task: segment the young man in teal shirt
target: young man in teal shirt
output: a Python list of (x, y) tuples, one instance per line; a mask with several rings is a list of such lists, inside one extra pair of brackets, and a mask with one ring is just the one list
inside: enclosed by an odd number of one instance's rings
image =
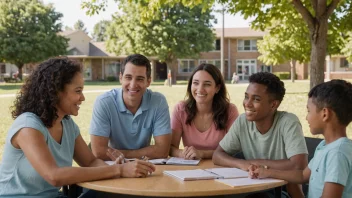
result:
[(304, 170), (284, 171), (254, 167), (250, 173), (251, 178), (264, 178), (269, 177), (283, 179), (295, 183), (304, 183), (309, 182), (308, 198), (319, 197), (326, 198), (330, 197), (339, 198), (348, 198), (352, 197), (352, 141), (346, 137), (346, 128), (352, 120), (352, 84), (343, 80), (333, 80), (319, 85), (318, 85), (311, 90), (308, 95), (309, 97), (307, 105), (307, 109), (308, 113), (306, 118), (310, 126), (310, 130), (313, 135), (322, 134), (325, 139), (317, 147), (313, 158)]

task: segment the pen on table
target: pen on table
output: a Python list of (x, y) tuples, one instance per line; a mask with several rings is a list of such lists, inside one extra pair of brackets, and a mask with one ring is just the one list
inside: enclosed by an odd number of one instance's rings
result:
[(146, 161), (147, 163), (149, 159), (147, 156), (142, 156), (141, 159), (142, 160)]

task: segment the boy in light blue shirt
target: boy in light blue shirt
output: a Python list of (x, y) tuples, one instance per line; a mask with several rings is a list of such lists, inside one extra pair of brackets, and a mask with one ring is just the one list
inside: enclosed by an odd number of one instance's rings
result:
[(348, 198), (352, 197), (352, 141), (346, 137), (346, 128), (352, 120), (352, 84), (343, 80), (332, 80), (332, 81), (320, 84), (315, 87), (310, 91), (307, 106), (308, 113), (306, 118), (309, 124), (312, 135), (322, 134), (325, 139), (317, 146), (314, 157), (303, 171), (298, 170), (288, 171), (282, 171), (270, 169), (258, 168), (248, 174), (253, 178), (264, 178), (269, 177), (283, 179), (293, 183), (302, 183), (309, 182), (308, 198), (319, 197), (332, 197), (337, 198), (339, 197)]

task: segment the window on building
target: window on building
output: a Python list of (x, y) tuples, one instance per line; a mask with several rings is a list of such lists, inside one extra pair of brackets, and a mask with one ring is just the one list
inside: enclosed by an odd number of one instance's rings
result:
[(5, 64), (1, 64), (0, 62), (0, 73), (6, 73), (6, 65)]
[(111, 76), (112, 78), (113, 76), (117, 78), (119, 77), (120, 69), (120, 61), (107, 61), (105, 64), (105, 76), (107, 77)]
[(215, 49), (216, 51), (220, 51), (221, 49), (221, 40), (220, 39), (216, 39), (215, 44)]
[(195, 61), (193, 60), (188, 60), (182, 59), (184, 60), (178, 60), (178, 69), (179, 73), (188, 73), (193, 71), (195, 67)]
[(264, 72), (268, 72), (272, 73), (272, 66), (270, 65), (271, 66), (265, 65), (261, 65), (261, 71)]
[(346, 68), (350, 67), (351, 64), (350, 64), (346, 58), (342, 58), (340, 59), (341, 63), (340, 61), (340, 67), (342, 68)]
[(238, 51), (257, 51), (257, 40), (238, 40)]
[[(199, 60), (199, 62), (200, 64), (205, 63), (213, 64), (214, 65), (220, 70), (221, 70), (221, 60), (219, 59), (201, 59), (203, 60)], [(228, 60), (224, 60), (224, 66), (226, 67), (228, 64)]]
[(248, 80), (249, 76), (257, 72), (256, 59), (240, 59), (236, 61), (236, 67), (237, 75), (239, 76), (239, 80)]

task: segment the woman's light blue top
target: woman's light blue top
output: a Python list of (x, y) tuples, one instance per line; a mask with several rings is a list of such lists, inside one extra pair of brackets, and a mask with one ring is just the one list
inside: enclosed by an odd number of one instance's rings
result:
[(65, 119), (62, 120), (63, 131), (61, 144), (55, 141), (44, 124), (37, 115), (28, 112), (22, 114), (16, 118), (9, 130), (8, 135), (6, 139), (2, 161), (0, 164), (0, 197), (27, 197), (51, 198), (57, 196), (59, 188), (51, 185), (38, 174), (26, 157), (21, 149), (15, 148), (11, 143), (12, 138), (21, 128), (32, 128), (41, 132), (45, 139), (47, 145), (58, 166), (61, 167), (71, 167), (72, 165), (74, 151), (75, 141), (80, 132), (78, 127), (71, 118)]

